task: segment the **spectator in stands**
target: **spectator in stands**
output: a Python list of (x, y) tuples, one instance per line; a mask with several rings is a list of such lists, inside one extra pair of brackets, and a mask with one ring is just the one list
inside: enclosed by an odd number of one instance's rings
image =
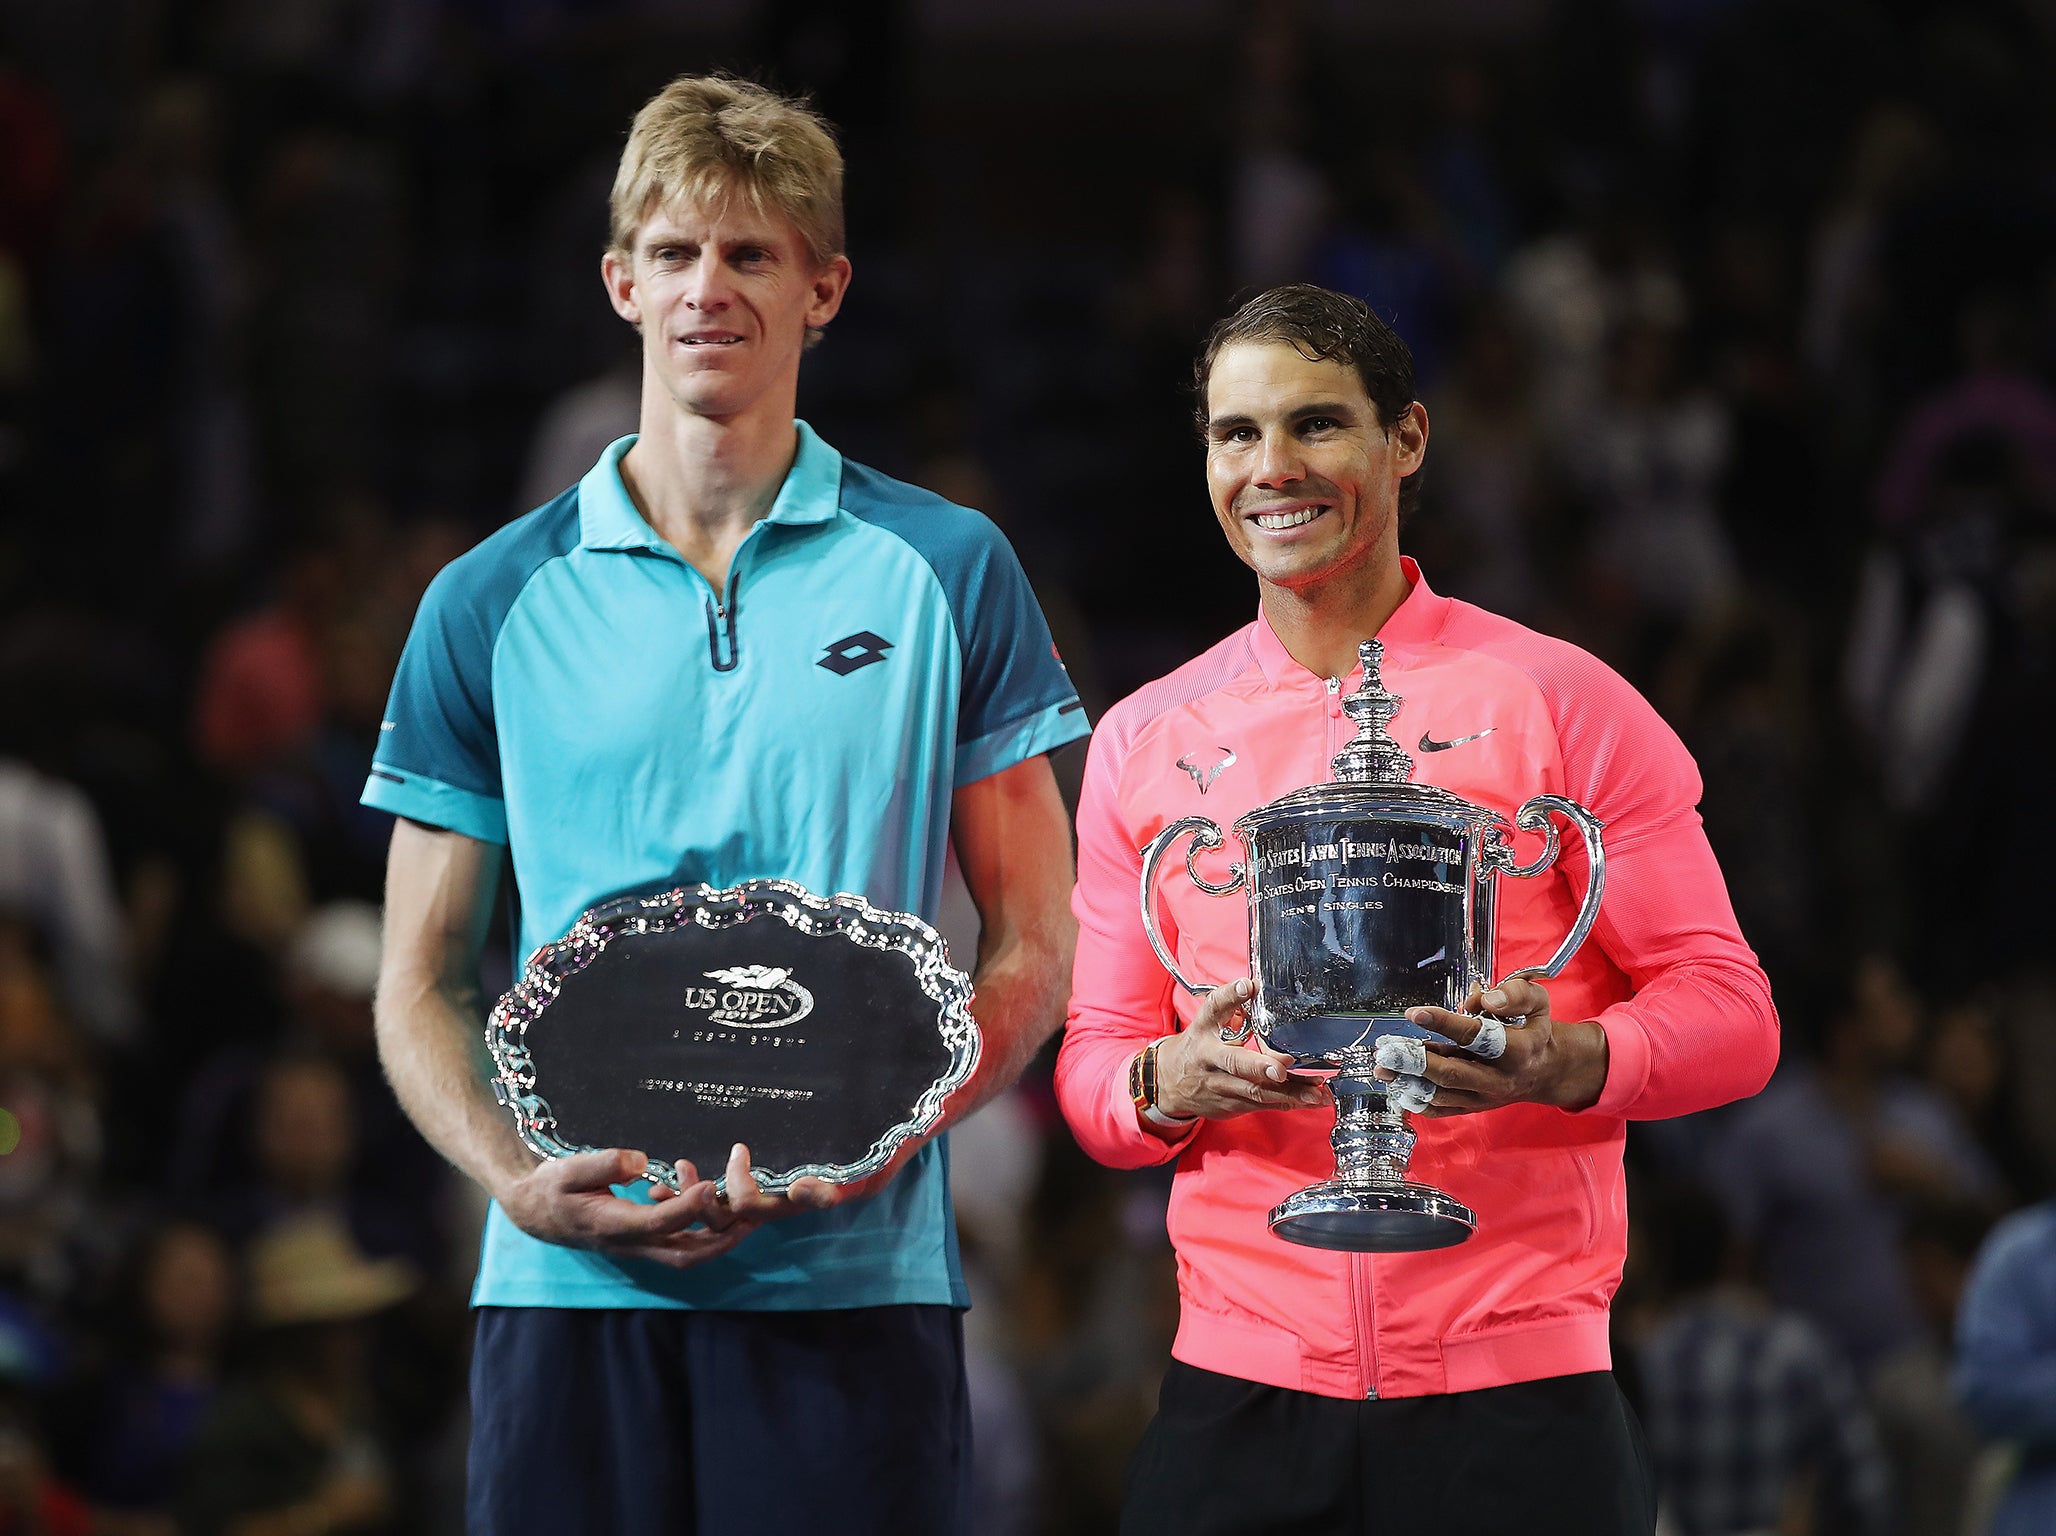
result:
[(367, 1259), (340, 1223), (325, 1213), (309, 1213), (276, 1226), (255, 1241), (249, 1252), (252, 1312), (261, 1362), (251, 1379), (229, 1390), (202, 1429), (191, 1454), (179, 1508), (182, 1536), (363, 1536), (391, 1529), (396, 1514), (391, 1456), (371, 1407), (368, 1321), (412, 1293), (418, 1278), (405, 1261)]
[(249, 1168), (225, 1187), (217, 1202), (223, 1226), (235, 1238), (248, 1242), (299, 1219), (317, 1216), (343, 1223), (356, 1245), (378, 1258), (400, 1255), (421, 1262), (423, 1222), (433, 1211), (412, 1211), (394, 1201), (352, 1187), (351, 1174), (357, 1158), (359, 1127), (349, 1081), (333, 1061), (308, 1051), (291, 1051), (274, 1059), (259, 1076), (249, 1110)]
[(1958, 1321), (1955, 1385), (1968, 1412), (1986, 1434), (2020, 1448), (2016, 1472), (1990, 1527), (1989, 1536), (2043, 1536), (2056, 1528), (2056, 1200), (2011, 1215), (1995, 1228), (1977, 1259), (1964, 1293)]
[(84, 1054), (58, 1002), (52, 969), (34, 931), (22, 921), (0, 914), (0, 1276), (41, 1297), (59, 1298), (72, 1280), (74, 1238), (88, 1204), (101, 1144), (100, 1113)]
[(1759, 1254), (1772, 1300), (1807, 1317), (1841, 1349), (1863, 1377), (1894, 1352), (1917, 1342), (1921, 1325), (1912, 1279), (1900, 1243), (1904, 1214), (1911, 1200), (1980, 1202), (1997, 1195), (1993, 1171), (1941, 1096), (1904, 1072), (1922, 1025), (1922, 1003), (1892, 961), (1873, 955), (1857, 965), (1847, 1000), (1829, 1015), (1819, 1063), (1790, 1055), (1763, 1094), (1730, 1110), (1709, 1139), (1699, 1175), (1725, 1202), (1740, 1233)]
[(38, 771), (27, 763), (0, 757), (0, 909), (28, 918), (49, 943), (65, 1008), (82, 1029), (105, 1045), (132, 1040), (137, 1028), (136, 1006), (129, 989), (126, 935), (99, 817), (89, 799), (76, 787)]
[(1894, 1536), (1959, 1536), (1983, 1447), (1981, 1436), (1959, 1405), (1949, 1383), (1955, 1320), (1969, 1267), (1990, 1224), (1988, 1214), (1973, 1205), (1916, 1202), (1907, 1220), (1902, 1246), (1922, 1327), (1916, 1335), (1872, 1371), (1867, 1393), (1893, 1479)]
[(1746, 1263), (1716, 1200), (1701, 1190), (1682, 1185), (1666, 1191), (1639, 1216), (1665, 1301), (1637, 1351), (1664, 1508), (1682, 1536), (1725, 1536), (1794, 1528), (1876, 1536), (1889, 1530), (1886, 1473), (1875, 1430), (1849, 1367), (1830, 1342), (1800, 1315), (1776, 1308), (1746, 1277)]
[(240, 1282), (230, 1253), (217, 1232), (196, 1223), (172, 1220), (145, 1237), (115, 1293), (110, 1358), (58, 1398), (58, 1462), (93, 1507), (96, 1536), (173, 1536), (172, 1506), (194, 1437), (217, 1400), (226, 1346), (238, 1314)]
[(1581, 484), (1595, 520), (1594, 553), (1600, 565), (1631, 592), (1644, 611), (1675, 623), (1704, 622), (1735, 596), (1738, 578), (1734, 553), (1719, 516), (1716, 494), (1730, 454), (1731, 422), (1724, 402), (1692, 381), (1683, 366), (1677, 330), (1637, 317), (1618, 326), (1609, 337), (1603, 387), (1593, 408), (1569, 426), (1568, 462)]

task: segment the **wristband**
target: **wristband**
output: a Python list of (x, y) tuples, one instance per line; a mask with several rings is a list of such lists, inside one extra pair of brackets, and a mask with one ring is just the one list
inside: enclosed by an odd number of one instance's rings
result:
[(1137, 1110), (1150, 1122), (1164, 1128), (1181, 1129), (1192, 1124), (1197, 1117), (1179, 1117), (1168, 1114), (1157, 1106), (1157, 1053), (1164, 1041), (1160, 1037), (1139, 1053), (1131, 1067), (1131, 1091)]
[(1153, 1105), (1145, 1107), (1142, 1112), (1145, 1119), (1155, 1125), (1165, 1129), (1181, 1131), (1193, 1125), (1199, 1117), (1176, 1117), (1170, 1115)]

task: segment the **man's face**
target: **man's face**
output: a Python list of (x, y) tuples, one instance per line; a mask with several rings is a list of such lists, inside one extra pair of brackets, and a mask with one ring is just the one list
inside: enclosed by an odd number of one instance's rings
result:
[(1310, 360), (1286, 342), (1255, 341), (1230, 344), (1217, 355), (1207, 385), (1206, 465), (1212, 503), (1233, 551), (1265, 581), (1296, 590), (1319, 585), (1372, 559), (1397, 562), (1397, 493), (1402, 478), (1420, 466), (1427, 440), (1427, 414), (1417, 403), (1388, 430), (1383, 427), (1355, 369), (1345, 361)]
[(682, 200), (658, 208), (643, 223), (627, 262), (611, 250), (603, 258), (603, 275), (616, 312), (641, 328), (648, 374), (683, 411), (716, 418), (733, 417), (778, 390), (791, 391), (809, 328), (827, 324), (839, 308), (851, 268), (841, 255), (816, 266), (798, 229), (776, 213), (753, 211), (741, 197), (726, 197), (708, 205)]

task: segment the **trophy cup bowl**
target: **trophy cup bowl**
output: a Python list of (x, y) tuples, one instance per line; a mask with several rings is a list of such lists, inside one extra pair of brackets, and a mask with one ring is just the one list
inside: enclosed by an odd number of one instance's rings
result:
[(1413, 784), (1413, 760), (1384, 730), (1401, 704), (1380, 682), (1381, 641), (1362, 643), (1363, 685), (1342, 703), (1359, 734), (1333, 759), (1335, 782), (1308, 786), (1247, 813), (1232, 826), (1244, 852), (1225, 882), (1210, 882), (1197, 871), (1197, 855), (1226, 844), (1218, 822), (1189, 816), (1166, 825), (1143, 850), (1140, 896), (1144, 928), (1159, 960), (1179, 984), (1198, 996), (1213, 989), (1184, 975), (1156, 926), (1153, 897), (1160, 863), (1187, 836), (1186, 872), (1211, 897), (1243, 892), (1248, 906), (1251, 970), (1258, 987), (1241, 1027), (1221, 1032), (1232, 1043), (1254, 1034), (1304, 1072), (1334, 1073), (1336, 1177), (1298, 1191), (1270, 1212), (1269, 1227), (1281, 1238), (1317, 1248), (1366, 1252), (1418, 1251), (1460, 1244), (1477, 1228), (1475, 1214), (1447, 1193), (1407, 1177), (1416, 1136), (1373, 1075), (1373, 1049), (1381, 1035), (1442, 1039), (1406, 1019), (1407, 1009), (1427, 1005), (1459, 1012), (1472, 992), (1496, 985), (1495, 906), (1498, 877), (1532, 878), (1554, 865), (1560, 844), (1553, 813), (1576, 825), (1588, 850), (1589, 880), (1577, 918), (1553, 956), (1497, 980), (1555, 978), (1589, 935), (1604, 893), (1603, 825), (1585, 808), (1560, 795), (1538, 794), (1519, 807), (1512, 824), (1545, 837), (1542, 852), (1523, 865), (1512, 854), (1510, 825), (1498, 813), (1436, 787)]

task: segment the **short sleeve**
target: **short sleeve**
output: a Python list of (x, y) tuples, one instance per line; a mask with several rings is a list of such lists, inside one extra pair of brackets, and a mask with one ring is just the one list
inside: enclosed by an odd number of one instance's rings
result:
[(370, 774), (361, 798), (365, 805), (489, 842), (505, 844), (507, 835), (492, 698), (491, 664), (494, 617), (475, 601), (460, 561), (442, 571), (424, 594), (394, 678)]
[(1015, 554), (997, 528), (979, 518), (988, 536), (966, 601), (959, 612), (964, 656), (958, 727), (956, 785), (969, 784), (1089, 733), (1082, 705), (1059, 656), (1047, 622)]

